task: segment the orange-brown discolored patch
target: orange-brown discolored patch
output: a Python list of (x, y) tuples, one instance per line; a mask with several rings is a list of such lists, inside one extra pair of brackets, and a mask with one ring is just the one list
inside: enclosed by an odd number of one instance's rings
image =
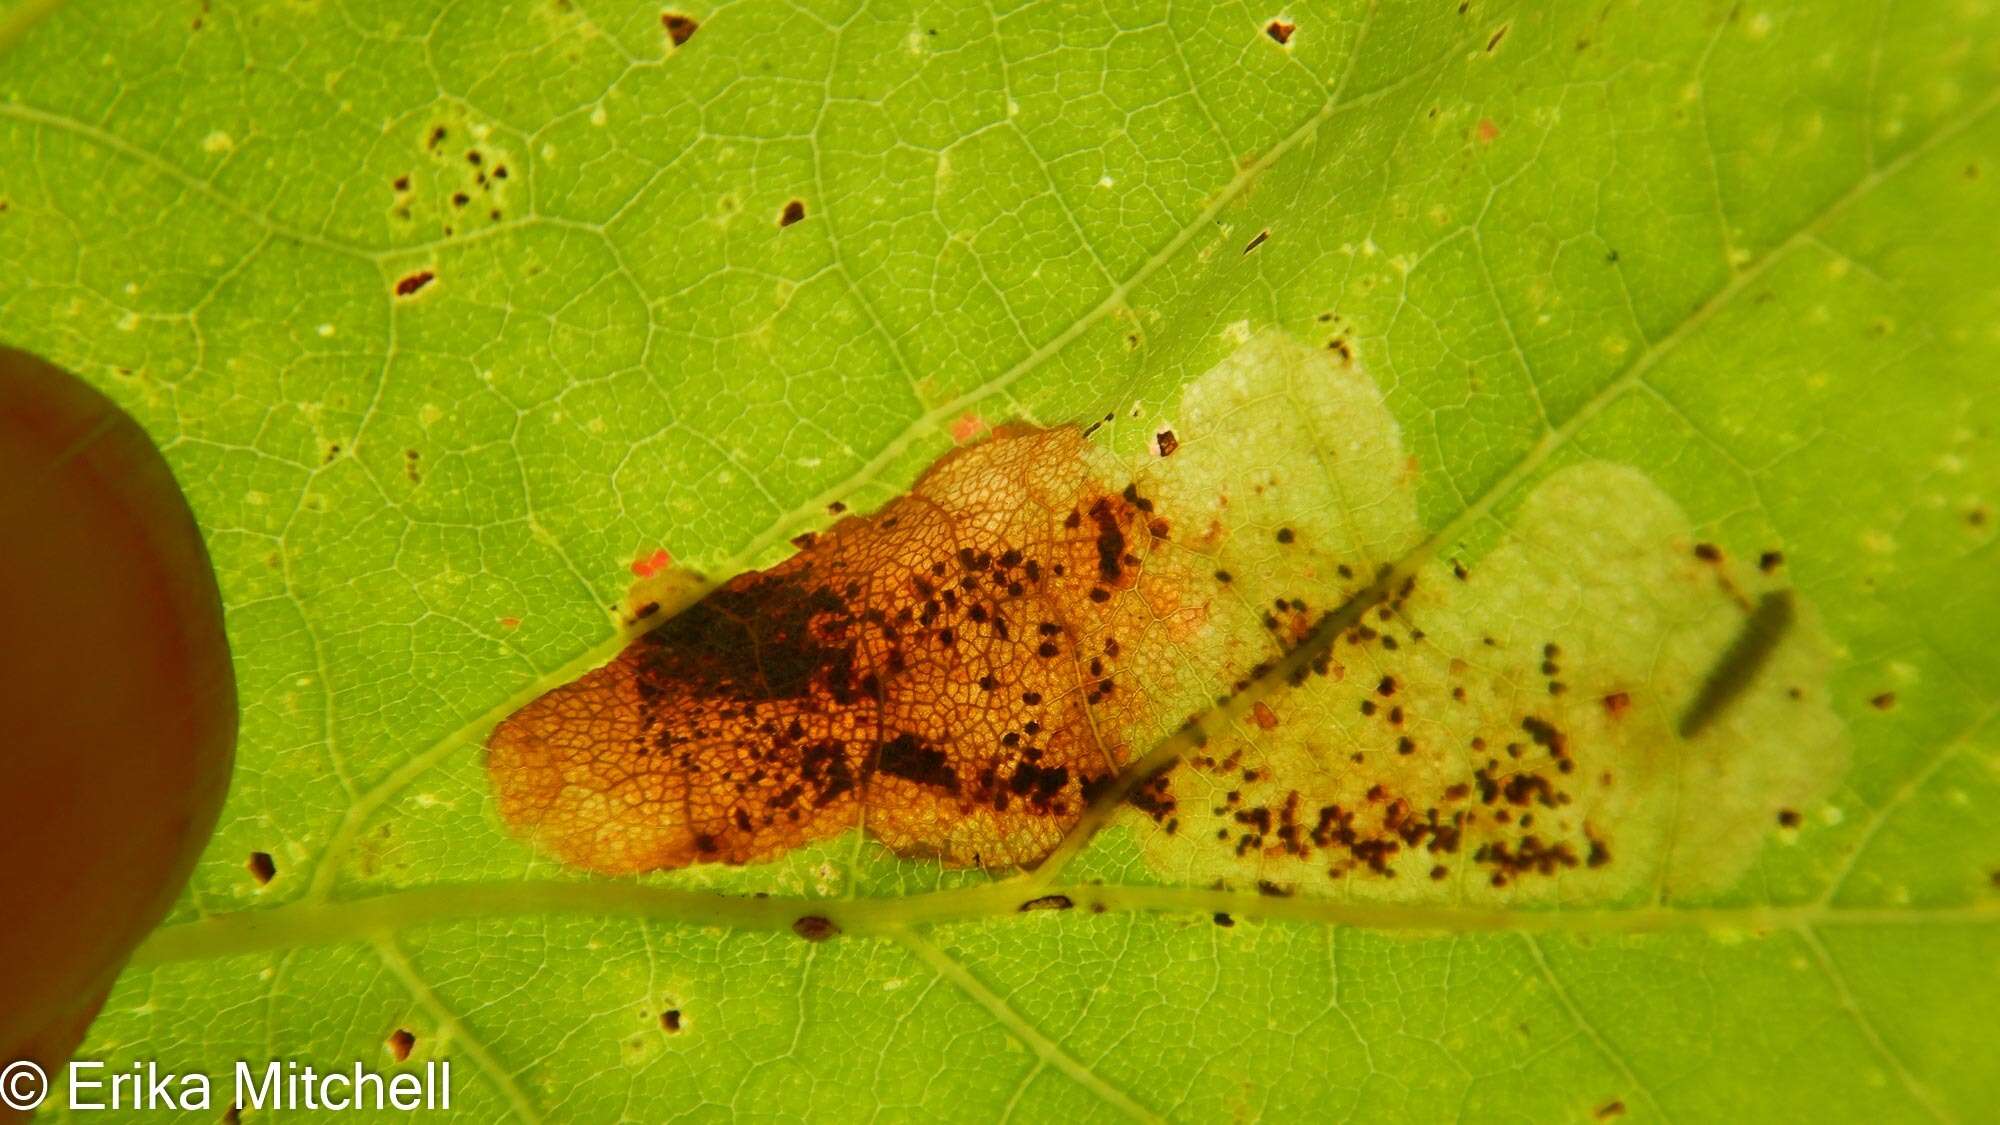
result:
[(1253, 705), (1252, 712), (1252, 720), (1260, 728), (1267, 731), (1275, 729), (1279, 724), (1279, 719), (1276, 713), (1264, 702), (1260, 700)]
[[(900, 854), (934, 854), (953, 864), (1015, 864), (1045, 856), (1134, 751), (1125, 741), (1143, 702), (1126, 677), (1132, 653), (1119, 642), (1162, 629), (1193, 600), (1145, 573), (1170, 528), (1138, 486), (1113, 484), (1076, 429), (1003, 430), (990, 440), (949, 453), (906, 495), (872, 515), (847, 517), (772, 569), (742, 574), (632, 643), (610, 663), (529, 703), (493, 731), (487, 764), (508, 824), (567, 862), (603, 872), (633, 872), (705, 862), (754, 863), (861, 825)], [(1144, 669), (1155, 682), (1171, 670)]]

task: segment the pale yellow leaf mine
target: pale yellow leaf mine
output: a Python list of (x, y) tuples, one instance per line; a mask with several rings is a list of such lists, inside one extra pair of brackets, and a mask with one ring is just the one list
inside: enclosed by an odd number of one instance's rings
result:
[(939, 461), (905, 495), (872, 514), (847, 517), (777, 567), (737, 577), (636, 640), (612, 662), (527, 704), (492, 734), (488, 766), (503, 817), (518, 833), (570, 864), (615, 874), (711, 862), (754, 863), (860, 827), (898, 853), (966, 865), (1058, 868), (1105, 823), (1130, 825), (1163, 881), (1367, 903), (1474, 907), (1668, 902), (1734, 882), (1777, 828), (1833, 789), (1847, 764), (1843, 728), (1828, 704), (1829, 645), (1810, 608), (1765, 572), (1696, 541), (1675, 503), (1639, 470), (1603, 461), (1568, 465), (1539, 481), (1480, 559), (1406, 562), (1424, 539), (1413, 498), (1416, 468), (1374, 383), (1352, 358), (1267, 331), (1194, 382), (1136, 465), (1101, 448), (1087, 428), (1006, 428)]

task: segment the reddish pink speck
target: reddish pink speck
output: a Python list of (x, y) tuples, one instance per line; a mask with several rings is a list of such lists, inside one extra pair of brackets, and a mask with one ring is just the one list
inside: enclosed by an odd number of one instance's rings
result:
[(651, 554), (634, 560), (630, 568), (634, 575), (641, 578), (651, 578), (670, 565), (672, 561), (670, 554), (664, 548), (656, 548)]
[(1500, 131), (1495, 123), (1489, 118), (1481, 118), (1476, 127), (1476, 139), (1483, 144), (1489, 144), (1500, 136)]
[(521, 619), (514, 616), (504, 616), (499, 619), (499, 624), (504, 628), (510, 630), (517, 629), (521, 623)]
[(955, 442), (964, 443), (978, 436), (987, 429), (987, 424), (975, 414), (966, 413), (951, 423), (950, 433)]

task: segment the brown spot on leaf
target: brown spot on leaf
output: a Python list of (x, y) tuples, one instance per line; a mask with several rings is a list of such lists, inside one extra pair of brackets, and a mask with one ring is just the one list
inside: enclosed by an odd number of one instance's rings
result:
[(269, 853), (259, 851), (251, 853), (246, 863), (246, 868), (259, 886), (268, 885), (276, 875), (276, 867), (273, 858)]
[(819, 942), (827, 940), (840, 932), (839, 927), (828, 918), (818, 915), (807, 915), (796, 919), (792, 926), (793, 933), (810, 942)]
[(405, 1028), (398, 1028), (389, 1035), (385, 1044), (395, 1062), (402, 1063), (408, 1060), (415, 1046), (416, 1038), (413, 1032)]
[(1896, 694), (1892, 691), (1880, 693), (1871, 698), (1870, 705), (1879, 711), (1888, 711), (1894, 709), (1898, 702)]
[(692, 17), (679, 12), (669, 11), (661, 14), (661, 23), (674, 47), (682, 46), (690, 40), (699, 28), (698, 22)]
[(677, 1033), (683, 1029), (682, 1012), (677, 1008), (669, 1008), (662, 1012), (660, 1018), (662, 1029), (669, 1033)]
[(418, 270), (406, 275), (397, 281), (394, 288), (395, 294), (400, 297), (407, 297), (415, 294), (431, 283), (436, 276), (432, 270)]
[(987, 423), (978, 415), (968, 412), (960, 416), (950, 424), (949, 431), (954, 441), (962, 444), (967, 443), (978, 437), (987, 430)]
[(788, 202), (782, 210), (779, 220), (780, 227), (788, 227), (802, 221), (806, 216), (806, 210), (803, 200), (793, 199)]
[(1023, 902), (1017, 910), (1024, 912), (1047, 910), (1069, 910), (1075, 905), (1069, 896), (1062, 894), (1050, 894)]
[(1281, 45), (1289, 45), (1296, 29), (1296, 24), (1279, 19), (1272, 19), (1265, 28), (1267, 34), (1272, 40)]

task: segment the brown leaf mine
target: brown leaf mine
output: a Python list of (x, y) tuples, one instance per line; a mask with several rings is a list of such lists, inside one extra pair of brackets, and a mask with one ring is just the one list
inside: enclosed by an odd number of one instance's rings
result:
[(606, 872), (629, 872), (711, 861), (747, 864), (861, 825), (900, 854), (935, 854), (952, 864), (1016, 864), (1044, 856), (1129, 757), (1156, 699), (1140, 682), (1175, 680), (1173, 639), (1199, 630), (1207, 612), (1190, 583), (1210, 570), (1172, 552), (1173, 526), (1136, 481), (1074, 428), (1007, 430), (944, 457), (911, 491), (873, 515), (848, 517), (772, 569), (742, 575), (634, 642), (611, 663), (530, 703), (495, 729), (488, 764), (505, 820), (567, 862)]

